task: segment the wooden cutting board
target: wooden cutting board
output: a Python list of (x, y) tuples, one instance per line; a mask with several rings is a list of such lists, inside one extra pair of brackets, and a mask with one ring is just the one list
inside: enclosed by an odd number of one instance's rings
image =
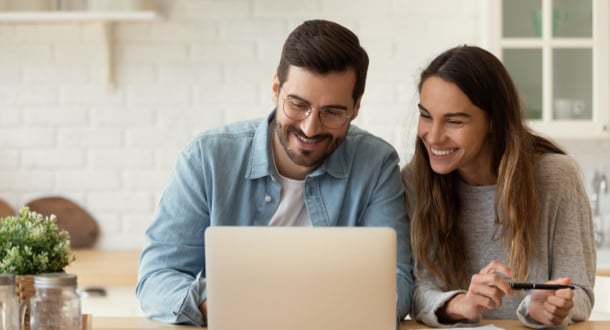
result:
[(12, 216), (16, 215), (16, 213), (14, 209), (6, 202), (5, 201), (0, 199), (0, 218), (6, 217), (8, 216)]
[(57, 218), (57, 224), (60, 230), (66, 230), (70, 235), (70, 242), (71, 248), (89, 248), (94, 246), (97, 240), (99, 233), (99, 228), (95, 219), (84, 209), (74, 202), (63, 197), (54, 196), (36, 199), (31, 201), (26, 204), (31, 210), (47, 216), (55, 214)]

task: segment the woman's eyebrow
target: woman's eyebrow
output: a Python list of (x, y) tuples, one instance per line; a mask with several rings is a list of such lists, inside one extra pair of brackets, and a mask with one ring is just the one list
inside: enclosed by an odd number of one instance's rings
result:
[[(445, 117), (463, 117), (468, 118), (472, 117), (467, 113), (463, 112), (450, 112), (452, 113), (447, 113), (442, 116)], [(429, 111), (420, 103), (418, 103), (418, 108), (422, 111), (428, 114), (429, 114)]]

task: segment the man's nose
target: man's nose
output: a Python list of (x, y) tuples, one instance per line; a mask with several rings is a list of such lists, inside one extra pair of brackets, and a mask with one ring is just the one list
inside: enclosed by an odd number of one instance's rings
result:
[(312, 137), (319, 134), (322, 131), (323, 127), (320, 117), (320, 110), (312, 107), (310, 115), (304, 119), (302, 121), (300, 126), (302, 131), (309, 137)]

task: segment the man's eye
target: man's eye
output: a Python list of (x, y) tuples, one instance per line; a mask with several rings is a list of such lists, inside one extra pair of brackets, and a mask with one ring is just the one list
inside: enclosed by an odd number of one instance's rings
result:
[(324, 108), (323, 111), (325, 114), (326, 115), (330, 117), (340, 117), (345, 115), (345, 110), (337, 108)]
[(309, 109), (309, 105), (306, 103), (293, 100), (289, 100), (291, 107), (292, 107), (296, 110), (303, 111), (308, 111)]

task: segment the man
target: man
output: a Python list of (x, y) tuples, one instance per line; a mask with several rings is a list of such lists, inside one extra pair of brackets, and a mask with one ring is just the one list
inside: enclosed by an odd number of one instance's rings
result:
[(408, 220), (404, 204), (404, 192), (400, 178), (397, 153), (387, 142), (349, 124), (358, 115), (368, 67), (368, 56), (353, 33), (339, 24), (322, 20), (305, 21), (291, 33), (284, 45), (279, 65), (273, 80), (271, 96), (277, 107), (266, 119), (235, 123), (206, 132), (194, 139), (181, 153), (170, 181), (159, 202), (152, 225), (147, 229), (145, 246), (140, 259), (137, 293), (142, 309), (149, 317), (171, 323), (206, 324), (206, 287), (203, 233), (207, 227), (221, 225), (260, 226), (389, 226), (396, 230), (398, 239), (397, 290), (397, 317), (404, 318), (409, 310), (413, 284)]

